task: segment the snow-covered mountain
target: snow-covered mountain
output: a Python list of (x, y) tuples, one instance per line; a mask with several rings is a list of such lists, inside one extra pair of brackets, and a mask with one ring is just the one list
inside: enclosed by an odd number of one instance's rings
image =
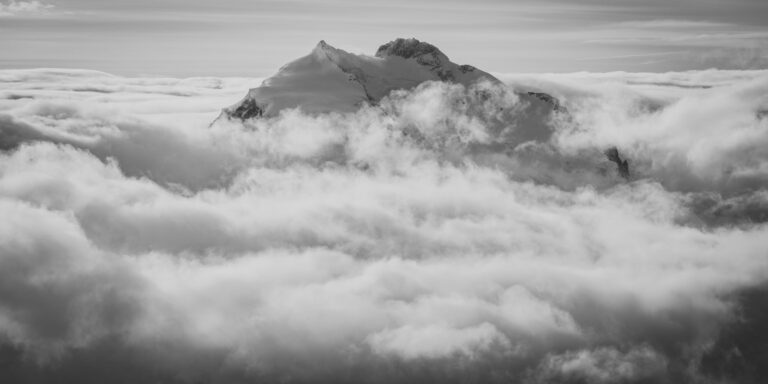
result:
[[(426, 82), (448, 82), (464, 85), (466, 98), (457, 102), (480, 104), (474, 106), (456, 107), (462, 117), (480, 121), (487, 136), (484, 140), (467, 142), (461, 152), (480, 162), (494, 162), (513, 157), (519, 162), (536, 162), (541, 168), (547, 162), (556, 170), (567, 164), (569, 168), (602, 169), (614, 168), (614, 173), (624, 179), (630, 179), (630, 165), (617, 148), (611, 147), (588, 156), (579, 156), (566, 159), (547, 146), (553, 134), (553, 112), (565, 112), (558, 99), (546, 93), (512, 89), (490, 74), (469, 65), (461, 65), (454, 63), (434, 45), (413, 38), (405, 39), (400, 38), (380, 46), (374, 56), (352, 54), (320, 41), (311, 53), (280, 68), (277, 74), (265, 80), (259, 87), (251, 89), (241, 101), (223, 110), (215, 122), (223, 120), (246, 121), (252, 119), (276, 117), (283, 109), (299, 108), (305, 113), (354, 112), (364, 105), (387, 105), (381, 101), (395, 90), (412, 90)], [(406, 127), (407, 135), (427, 147), (440, 146), (440, 140), (426, 138), (416, 127)], [(500, 93), (515, 94), (511, 99), (486, 103), (493, 93)], [(539, 147), (522, 145), (531, 143), (543, 144)], [(538, 175), (528, 175), (537, 180)]]
[[(241, 119), (276, 116), (283, 109), (299, 107), (306, 113), (351, 112), (366, 103), (375, 104), (395, 89), (411, 89), (426, 81), (448, 81), (468, 86), (482, 79), (493, 83), (502, 84), (495, 77), (470, 65), (459, 65), (454, 63), (434, 45), (411, 38), (394, 40), (381, 46), (373, 56), (352, 54), (320, 41), (311, 53), (284, 66), (273, 76), (267, 79), (257, 88), (251, 89), (245, 98), (236, 104), (224, 110), (220, 118)], [(530, 117), (540, 125), (543, 118), (553, 110), (559, 108), (558, 101), (545, 93), (517, 93), (529, 106)]]

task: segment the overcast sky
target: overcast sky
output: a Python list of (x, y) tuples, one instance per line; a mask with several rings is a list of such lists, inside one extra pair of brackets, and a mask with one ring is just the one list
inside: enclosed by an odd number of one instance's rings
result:
[(768, 0), (484, 0), (480, 1), (434, 0), (379, 0), (371, 1), (349, 0), (204, 0), (64, 0), (16, 1), (0, 0), (0, 68), (64, 67), (96, 69), (124, 75), (149, 74), (177, 76), (209, 75), (222, 76), (268, 76), (288, 61), (307, 54), (321, 38), (339, 48), (358, 53), (373, 54), (379, 45), (397, 37), (414, 37), (435, 44), (457, 63), (471, 64), (491, 72), (662, 71), (711, 68), (768, 68)]

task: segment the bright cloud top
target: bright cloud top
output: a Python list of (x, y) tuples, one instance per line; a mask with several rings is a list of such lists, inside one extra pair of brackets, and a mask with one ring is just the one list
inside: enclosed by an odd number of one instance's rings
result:
[[(507, 77), (513, 87), (545, 90), (559, 96), (570, 113), (552, 121), (552, 131), (523, 143), (507, 140), (517, 127), (505, 125), (498, 106), (521, 102), (503, 88), (472, 88), (431, 82), (408, 92), (395, 92), (379, 105), (352, 113), (311, 116), (294, 109), (266, 121), (209, 125), (221, 106), (232, 105), (255, 80), (122, 78), (92, 71), (0, 71), (0, 216), (0, 341), (15, 365), (5, 374), (10, 378), (42, 377), (51, 381), (105, 381), (120, 372), (125, 381), (216, 382), (390, 382), (688, 382), (755, 378), (738, 370), (739, 364), (761, 369), (740, 336), (760, 326), (752, 320), (768, 282), (768, 216), (768, 179), (766, 74), (762, 72), (699, 72), (658, 75), (630, 74)], [(613, 145), (631, 161), (632, 180), (623, 180), (602, 152)], [(731, 361), (735, 348), (747, 352)]]

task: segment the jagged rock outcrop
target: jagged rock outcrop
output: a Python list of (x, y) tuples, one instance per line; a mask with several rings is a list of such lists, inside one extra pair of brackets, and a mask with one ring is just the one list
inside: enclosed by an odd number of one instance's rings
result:
[(561, 112), (566, 112), (566, 109), (560, 103), (558, 99), (548, 94), (540, 92), (527, 92), (528, 95), (535, 97), (551, 105), (554, 111)]
[(388, 56), (399, 56), (406, 59), (413, 58), (421, 58), (426, 55), (432, 58), (432, 60), (423, 60), (423, 63), (430, 65), (435, 64), (439, 65), (439, 57), (441, 56), (447, 60), (445, 56), (438, 48), (431, 44), (424, 42), (422, 42), (414, 38), (406, 39), (400, 38), (380, 46), (375, 55), (377, 57), (384, 58)]
[(263, 107), (259, 105), (254, 99), (246, 99), (230, 112), (231, 117), (240, 119), (244, 120), (256, 117), (262, 117), (264, 113)]
[(628, 159), (622, 159), (617, 148), (613, 147), (608, 149), (605, 153), (608, 160), (615, 163), (617, 167), (617, 171), (620, 176), (627, 180), (630, 178), (629, 163)]

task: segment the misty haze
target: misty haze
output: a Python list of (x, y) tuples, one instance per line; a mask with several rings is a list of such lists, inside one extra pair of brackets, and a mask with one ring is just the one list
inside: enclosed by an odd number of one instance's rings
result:
[(0, 383), (575, 383), (761, 384), (768, 381), (768, 2), (761, 0), (660, 0), (358, 1), (0, 0)]

